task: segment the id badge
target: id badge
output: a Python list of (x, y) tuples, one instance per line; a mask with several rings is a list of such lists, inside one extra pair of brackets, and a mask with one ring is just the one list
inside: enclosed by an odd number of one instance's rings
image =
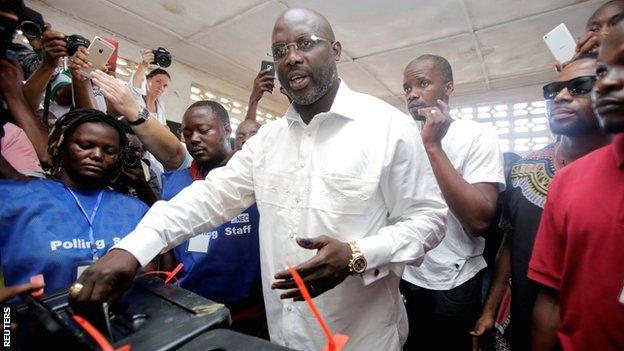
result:
[(187, 252), (207, 253), (208, 251), (210, 241), (210, 237), (209, 233), (203, 233), (189, 239), (188, 247)]
[(77, 280), (81, 275), (93, 262), (94, 261), (80, 261), (76, 263), (75, 268), (75, 279)]

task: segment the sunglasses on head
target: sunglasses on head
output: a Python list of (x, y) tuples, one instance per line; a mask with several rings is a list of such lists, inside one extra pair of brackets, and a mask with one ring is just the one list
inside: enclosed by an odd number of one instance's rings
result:
[(582, 76), (566, 81), (549, 83), (543, 87), (543, 93), (544, 99), (548, 100), (552, 100), (566, 87), (571, 96), (574, 96), (582, 95), (590, 93), (597, 79), (597, 76)]

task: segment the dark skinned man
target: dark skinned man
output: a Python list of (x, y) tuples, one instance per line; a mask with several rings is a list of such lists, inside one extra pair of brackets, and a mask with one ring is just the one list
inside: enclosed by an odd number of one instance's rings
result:
[[(175, 247), (168, 255), (173, 257), (173, 261), (164, 256), (161, 267), (172, 271), (179, 262), (184, 264), (179, 276), (181, 286), (202, 296), (226, 305), (232, 316), (232, 329), (249, 334), (260, 336), (266, 334), (264, 310), (262, 299), (258, 242), (258, 223), (259, 217), (257, 207), (254, 203), (233, 219), (216, 228), (207, 231)], [(163, 173), (163, 199), (168, 201), (194, 181), (204, 179), (214, 169), (224, 166), (233, 154), (229, 138), (231, 133), (230, 120), (226, 109), (216, 101), (198, 101), (191, 105), (184, 114), (181, 127), (187, 149), (193, 159), (190, 167), (171, 172)]]
[[(270, 336), (273, 342), (302, 350), (319, 350), (326, 341), (313, 318), (285, 267), (295, 264), (332, 331), (350, 336), (346, 350), (400, 350), (407, 333), (405, 310), (398, 289), (401, 274), (406, 263), (418, 264), (429, 250), (438, 244), (443, 234), (447, 210), (414, 125), (407, 116), (379, 99), (352, 91), (338, 77), (336, 63), (341, 55), (341, 44), (335, 40), (331, 26), (322, 15), (308, 9), (289, 9), (280, 15), (275, 24), (272, 36), (272, 51), (281, 84), (293, 102), (283, 118), (267, 124), (236, 153), (226, 165), (210, 172), (204, 181), (195, 182), (168, 202), (157, 202), (140, 226), (79, 278), (73, 297), (79, 301), (105, 300), (119, 296), (132, 279), (139, 265), (144, 265), (160, 252), (170, 249), (174, 244), (222, 224), (253, 203), (257, 203), (261, 218), (259, 239), (263, 290)], [(126, 90), (118, 88), (101, 75), (94, 79), (104, 92), (130, 120), (138, 119), (132, 109), (124, 109), (127, 99)]]
[(457, 350), (470, 349), (471, 339), (469, 334), (481, 311), (482, 269), (487, 266), (483, 256), (485, 241), (482, 236), (489, 228), (495, 214), (499, 191), (505, 188), (503, 160), (496, 132), (472, 121), (452, 119), (449, 114), (448, 101), (454, 87), (451, 67), (446, 59), (435, 55), (422, 55), (411, 62), (404, 70), (404, 89), (408, 107), (415, 120), (424, 120), (421, 136), (434, 173), (451, 212), (449, 216), (445, 238), (439, 246), (427, 253), (422, 264), (417, 267), (407, 266), (401, 284), (401, 291), (405, 297), (410, 326), (410, 335), (406, 344), (406, 350), (426, 349)]
[(247, 140), (253, 136), (257, 134), (261, 126), (255, 119), (244, 119), (239, 125), (236, 131), (236, 136), (235, 143), (236, 151), (240, 151)]
[(598, 8), (590, 17), (587, 21), (585, 28), (586, 32), (579, 40), (576, 47), (577, 55), (590, 52), (597, 52), (600, 45), (606, 36), (610, 33), (613, 19), (621, 12), (624, 11), (624, 1), (620, 0), (613, 0), (607, 2)]
[(612, 351), (624, 349), (624, 266), (621, 261), (624, 247), (624, 111), (624, 16), (617, 16), (611, 32), (601, 44), (596, 71), (597, 79), (592, 94), (593, 106), (601, 127), (606, 133), (613, 134), (612, 143), (581, 158), (558, 172), (550, 186), (529, 266), (528, 277), (541, 285), (533, 312), (532, 350), (591, 350)]
[(552, 179), (559, 170), (579, 158), (609, 143), (609, 137), (600, 130), (597, 119), (592, 109), (590, 91), (594, 84), (597, 53), (580, 55), (565, 66), (555, 81), (544, 86), (544, 97), (547, 103), (547, 112), (551, 132), (559, 136), (559, 140), (523, 158), (511, 168), (510, 186), (503, 195), (503, 219), (510, 229), (506, 233), (505, 243), (497, 260), (493, 283), (480, 318), (475, 326), (474, 337), (480, 337), (493, 328), (496, 315), (511, 277), (512, 281), (511, 322), (508, 334), (513, 349), (530, 350), (530, 337), (532, 313), (539, 287), (526, 278), (530, 258), (543, 209)]

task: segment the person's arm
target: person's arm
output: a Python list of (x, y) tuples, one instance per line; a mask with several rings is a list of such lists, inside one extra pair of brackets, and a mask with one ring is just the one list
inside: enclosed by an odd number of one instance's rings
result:
[[(150, 115), (146, 122), (135, 126), (131, 126), (134, 132), (143, 144), (146, 150), (153, 154), (156, 159), (162, 164), (166, 170), (177, 170), (183, 163), (186, 156), (186, 151), (175, 135), (165, 126), (160, 123), (154, 115)], [(100, 87), (102, 93), (115, 109), (121, 113), (129, 121), (134, 121), (138, 120), (139, 105), (135, 101), (129, 88), (123, 85), (116, 79), (100, 71), (95, 71), (92, 75), (93, 83)]]
[(511, 274), (510, 242), (506, 237), (498, 255), (494, 269), (493, 277), (483, 309), (480, 317), (476, 323), (474, 329), (471, 333), (473, 337), (473, 351), (477, 351), (478, 339), (482, 337), (488, 332), (493, 329), (497, 312), (508, 287), (508, 282)]
[(149, 50), (141, 51), (141, 60), (138, 65), (136, 71), (133, 73), (131, 85), (137, 90), (141, 90), (143, 81), (145, 77), (145, 74), (151, 62), (154, 62), (154, 56), (153, 52)]
[(22, 89), (25, 97), (32, 110), (37, 110), (41, 102), (47, 85), (63, 57), (67, 55), (66, 45), (63, 33), (52, 31), (50, 25), (46, 23), (46, 29), (43, 34), (43, 39), (44, 59), (42, 63), (24, 85)]
[(79, 73), (79, 69), (92, 67), (92, 65), (88, 60), (88, 52), (87, 48), (81, 46), (70, 59), (69, 68), (72, 78), (73, 103), (76, 108), (88, 108), (92, 109), (96, 108), (97, 104), (94, 97), (90, 79)]
[[(437, 180), (448, 206), (469, 233), (475, 236), (479, 236), (485, 233), (491, 225), (495, 215), (499, 191), (496, 183), (486, 182), (469, 182), (459, 174), (449, 159), (442, 147), (441, 142), (452, 122), (447, 105), (443, 101), (437, 100), (440, 107), (419, 109), (419, 114), (425, 116), (426, 120), (421, 134), (426, 152)], [(497, 158), (488, 156), (486, 151), (481, 154), (491, 162), (500, 162), (500, 178), (503, 183), (502, 157), (497, 145), (492, 146), (490, 142), (485, 147), (490, 147), (493, 154), (498, 154)]]
[(268, 68), (260, 72), (254, 80), (252, 91), (249, 100), (248, 108), (245, 119), (256, 120), (256, 113), (259, 102), (265, 92), (272, 93), (274, 86), (274, 76), (270, 74), (270, 68)]
[(543, 285), (538, 294), (533, 311), (532, 338), (532, 351), (552, 351), (560, 349), (557, 336), (557, 331), (560, 319), (559, 308), (559, 296), (557, 291)]
[(22, 128), (33, 146), (41, 164), (47, 164), (51, 161), (48, 152), (48, 135), (41, 121), (35, 117), (32, 109), (28, 104), (22, 92), (22, 88), (23, 74), (21, 66), (16, 60), (6, 59), (0, 60), (0, 89), (4, 95), (15, 124)]
[(559, 296), (565, 269), (566, 247), (567, 240), (566, 229), (566, 221), (568, 217), (565, 206), (561, 206), (562, 198), (561, 192), (562, 186), (568, 184), (562, 173), (558, 173), (554, 178), (548, 190), (548, 195), (540, 221), (540, 225), (535, 240), (528, 270), (527, 277), (539, 284), (541, 288), (533, 309), (532, 339), (533, 351), (556, 350), (560, 347), (557, 337), (557, 330), (561, 315), (559, 309)]
[(136, 229), (125, 237), (104, 256), (87, 269), (77, 281), (86, 287), (76, 296), (70, 296), (78, 301), (113, 301), (129, 286), (139, 266), (146, 266), (157, 254), (165, 252), (194, 236), (221, 225), (235, 216), (255, 202), (252, 163), (259, 156), (254, 154), (261, 139), (256, 137), (247, 142), (242, 150), (236, 153), (226, 165), (210, 172), (205, 180), (194, 182), (169, 201), (158, 201), (141, 220)]

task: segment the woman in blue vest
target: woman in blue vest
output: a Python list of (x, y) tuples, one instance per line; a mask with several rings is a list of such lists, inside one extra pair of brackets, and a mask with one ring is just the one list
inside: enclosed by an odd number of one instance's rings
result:
[(128, 142), (122, 127), (117, 120), (99, 111), (91, 109), (79, 109), (67, 113), (55, 126), (50, 135), (49, 145), (52, 167), (51, 171), (52, 179), (33, 180), (24, 182), (0, 180), (0, 261), (4, 275), (5, 286), (21, 284), (29, 281), (32, 276), (43, 274), (47, 292), (67, 288), (87, 266), (105, 254), (107, 250), (126, 234), (133, 230), (148, 208), (145, 204), (133, 197), (121, 194), (107, 188), (121, 172), (122, 157)]

